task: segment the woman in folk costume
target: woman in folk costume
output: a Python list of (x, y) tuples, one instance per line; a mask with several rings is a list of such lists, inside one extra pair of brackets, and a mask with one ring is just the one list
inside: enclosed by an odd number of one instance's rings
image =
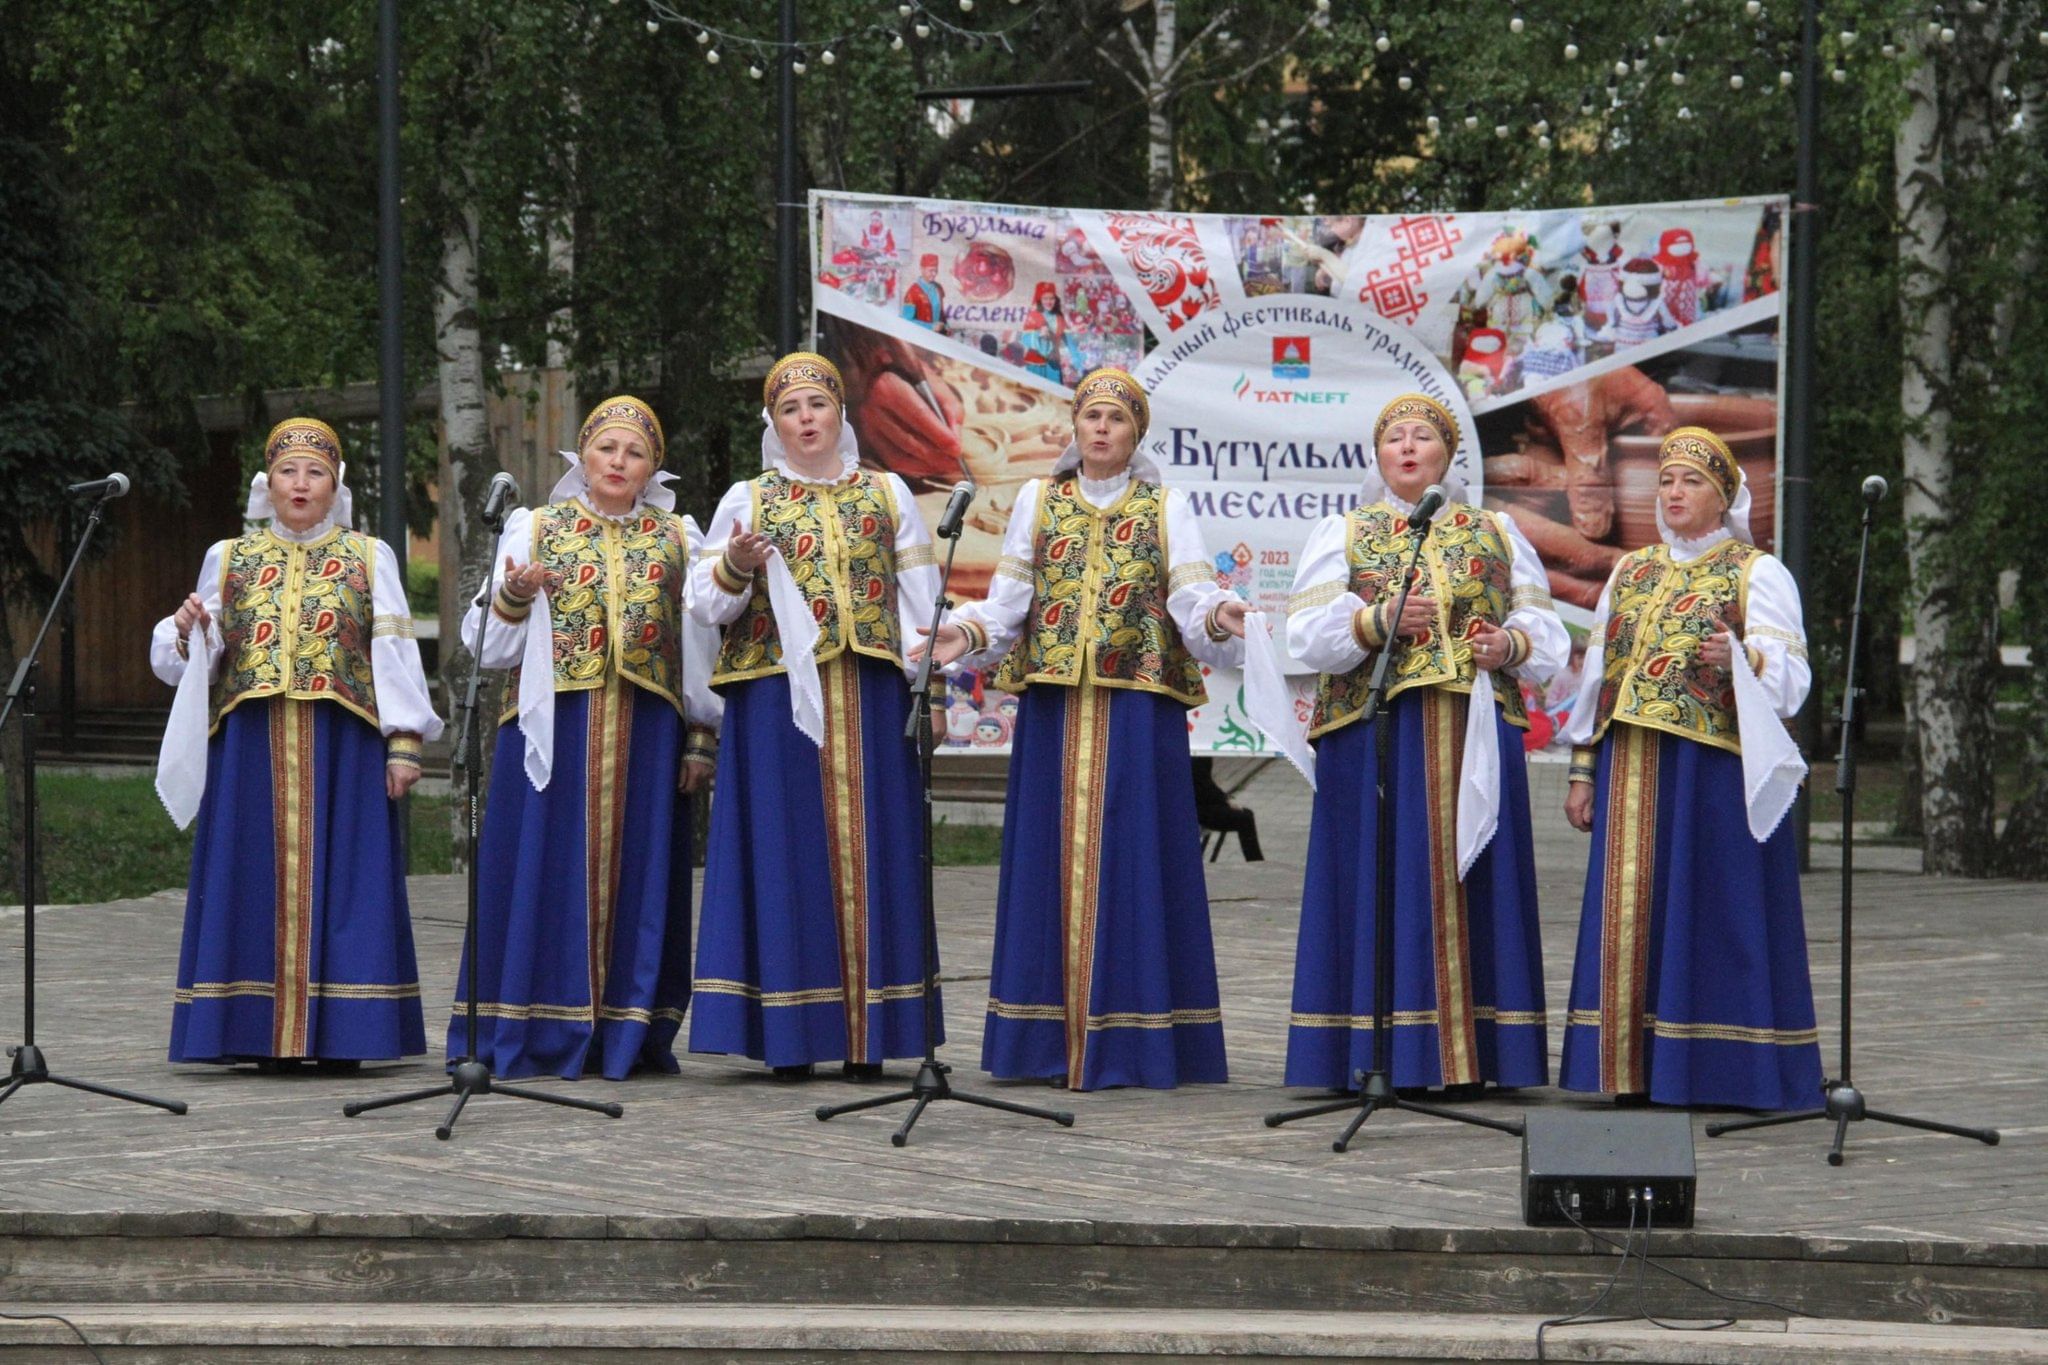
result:
[(307, 1058), (332, 1071), (425, 1051), (402, 853), (400, 799), (419, 778), (421, 746), (444, 728), (432, 709), (399, 567), (389, 546), (353, 531), (340, 440), (327, 424), (302, 418), (280, 422), (265, 441), (266, 470), (253, 481), (246, 518), (266, 526), (208, 550), (195, 592), (154, 630), (150, 661), (160, 679), (180, 686), (158, 786), (181, 828), (198, 815), (170, 1047), (171, 1061), (256, 1062), (265, 1069), (290, 1069)]
[(1011, 757), (983, 1067), (998, 1077), (1046, 1079), (1077, 1089), (1225, 1081), (1226, 1063), (1185, 713), (1206, 700), (1200, 663), (1237, 667), (1243, 658), (1244, 605), (1220, 586), (1186, 495), (1162, 487), (1156, 462), (1138, 448), (1149, 422), (1149, 398), (1129, 373), (1104, 367), (1084, 377), (1074, 395), (1074, 438), (1047, 479), (1029, 481), (1019, 493), (988, 600), (964, 608), (935, 641), (937, 660), (1002, 661), (996, 685), (1022, 694)]
[[(636, 1069), (675, 1072), (672, 1048), (689, 996), (690, 794), (706, 785), (715, 758), (719, 703), (707, 688), (709, 638), (686, 628), (688, 570), (698, 532), (674, 507), (661, 424), (644, 401), (619, 395), (593, 407), (548, 505), (507, 518), (479, 664), (510, 669), (479, 848), (478, 1053), (500, 1078), (596, 1073), (617, 1081)], [(467, 956), (446, 1041), (451, 1061), (465, 1055)], [(463, 635), (473, 640), (478, 607), (471, 607)]]
[(786, 1079), (808, 1076), (817, 1062), (841, 1061), (849, 1079), (872, 1079), (886, 1060), (924, 1052), (921, 791), (915, 748), (903, 733), (911, 705), (903, 651), (907, 623), (937, 598), (938, 571), (931, 540), (908, 487), (894, 475), (861, 469), (838, 368), (821, 356), (799, 351), (777, 361), (764, 384), (763, 472), (730, 488), (715, 511), (708, 545), (693, 570), (694, 614), (724, 631), (712, 681), (725, 697), (726, 722), (707, 857), (689, 1048), (763, 1060)]
[(1561, 1068), (1566, 1088), (1615, 1094), (1622, 1102), (1725, 1105), (1777, 1111), (1820, 1102), (1821, 1070), (1793, 835), (1781, 822), (1804, 770), (1780, 720), (1797, 712), (1810, 683), (1799, 594), (1785, 566), (1750, 543), (1748, 487), (1726, 444), (1708, 430), (1688, 426), (1664, 438), (1657, 496), (1662, 542), (1622, 558), (1599, 599), (1580, 686), (1564, 736), (1574, 747), (1566, 812), (1575, 827), (1593, 834)]
[[(1320, 522), (1306, 543), (1289, 606), (1288, 636), (1294, 657), (1319, 672), (1310, 735), (1317, 741), (1316, 784), (1297, 955), (1285, 1079), (1288, 1085), (1352, 1089), (1373, 1060), (1375, 892), (1378, 865), (1377, 738), (1360, 720), (1377, 654), (1399, 641), (1379, 724), (1390, 724), (1393, 891), (1392, 1084), (1472, 1095), (1487, 1081), (1506, 1087), (1542, 1085), (1548, 1078), (1545, 1007), (1522, 730), (1528, 725), (1518, 682), (1545, 680), (1568, 655), (1568, 637), (1551, 604), (1544, 567), (1511, 516), (1466, 503), (1449, 473), (1459, 431), (1452, 412), (1428, 396), (1407, 393), (1386, 405), (1374, 425), (1375, 458), (1358, 508)], [(1398, 621), (1389, 618), (1414, 541), (1407, 517), (1432, 483), (1446, 483), (1450, 497), (1427, 530), (1415, 584)]]

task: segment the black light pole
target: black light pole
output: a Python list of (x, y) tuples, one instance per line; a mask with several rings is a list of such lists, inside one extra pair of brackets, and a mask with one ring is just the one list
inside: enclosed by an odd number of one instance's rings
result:
[(379, 357), (379, 535), (392, 548), (402, 572), (407, 559), (406, 479), (401, 305), (400, 122), (398, 0), (379, 0), (379, 290), (380, 332)]
[(778, 119), (779, 140), (777, 187), (777, 296), (776, 337), (779, 353), (786, 354), (799, 348), (800, 329), (798, 315), (799, 274), (798, 243), (802, 225), (798, 216), (798, 164), (796, 138), (796, 59), (797, 19), (796, 0), (779, 0)]
[[(1801, 70), (1797, 98), (1797, 134), (1794, 202), (1787, 221), (1791, 237), (1785, 439), (1782, 464), (1781, 505), (1777, 550), (1805, 601), (1813, 600), (1810, 571), (1811, 505), (1812, 384), (1815, 371), (1817, 252), (1820, 225), (1819, 190), (1819, 0), (1802, 0)], [(1810, 866), (1810, 804), (1806, 788), (1801, 789), (1794, 812), (1795, 841), (1802, 870)], [(1796, 737), (1802, 750), (1811, 754), (1818, 746), (1817, 712), (1811, 696), (1795, 718)]]

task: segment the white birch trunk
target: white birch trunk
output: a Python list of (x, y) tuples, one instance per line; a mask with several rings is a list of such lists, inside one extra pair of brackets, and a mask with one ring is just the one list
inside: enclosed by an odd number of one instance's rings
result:
[(1148, 207), (1156, 211), (1171, 211), (1175, 206), (1175, 186), (1174, 129), (1171, 105), (1177, 31), (1177, 0), (1154, 0), (1154, 32), (1146, 74), (1148, 161), (1147, 181)]
[(1904, 493), (1902, 503), (1911, 576), (1916, 657), (1911, 679), (1920, 746), (1925, 867), (1930, 873), (1984, 875), (1992, 845), (1988, 776), (1988, 724), (1979, 703), (1986, 666), (1984, 637), (1973, 625), (1981, 613), (1969, 609), (1952, 539), (1955, 514), (1951, 502), (1954, 466), (1948, 405), (1953, 362), (1953, 316), (1941, 72), (1931, 54), (1924, 53), (1905, 80), (1909, 106), (1895, 134), (1895, 188), (1899, 210), (1900, 300), (1904, 345), (1902, 389)]
[[(441, 676), (447, 705), (454, 710), (464, 694), (474, 662), (459, 629), (462, 613), (485, 579), (495, 546), (480, 517), (490, 481), (498, 469), (488, 424), (483, 346), (478, 319), (478, 210), (472, 201), (451, 214), (443, 230), (440, 275), (435, 292), (436, 358), (443, 454), (438, 508), (443, 549), (442, 650)], [(466, 828), (458, 802), (451, 817), (456, 823), (456, 857), (459, 864), (466, 855)], [(459, 782), (466, 769), (466, 736), (455, 734), (453, 764)], [(494, 697), (480, 696), (478, 720), (491, 713)]]

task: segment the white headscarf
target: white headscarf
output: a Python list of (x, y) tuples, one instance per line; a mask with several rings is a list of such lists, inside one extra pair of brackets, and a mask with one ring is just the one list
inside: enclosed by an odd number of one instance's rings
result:
[[(335, 474), (336, 491), (326, 516), (308, 532), (293, 535), (308, 537), (323, 534), (335, 524), (352, 530), (354, 525), (352, 496), (345, 482), (346, 464), (341, 462)], [(245, 521), (275, 521), (275, 509), (271, 496), (267, 471), (259, 471), (252, 479), (244, 516)]]
[[(764, 465), (772, 467), (793, 481), (816, 482), (797, 473), (790, 464), (786, 449), (777, 431), (770, 411), (764, 407), (761, 414), (764, 424), (760, 445)], [(843, 480), (859, 466), (858, 440), (843, 405), (840, 409), (841, 427), (835, 450), (842, 464), (837, 480)]]
[[(588, 501), (589, 485), (578, 453), (564, 450), (558, 452), (569, 466), (550, 491), (549, 502), (560, 502), (572, 498)], [(636, 504), (644, 503), (664, 511), (673, 511), (676, 504), (675, 492), (668, 486), (679, 476), (663, 468), (657, 468), (637, 495)]]

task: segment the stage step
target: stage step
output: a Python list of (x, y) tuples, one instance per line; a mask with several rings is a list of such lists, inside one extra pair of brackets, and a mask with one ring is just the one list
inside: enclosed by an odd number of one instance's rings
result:
[[(770, 1304), (749, 1306), (609, 1304), (310, 1305), (225, 1303), (202, 1306), (59, 1306), (112, 1365), (291, 1365), (345, 1359), (352, 1365), (483, 1365), (487, 1362), (777, 1362), (838, 1362), (994, 1365), (998, 1362), (1163, 1362), (1226, 1359), (1241, 1362), (1358, 1361), (1534, 1360), (1538, 1317), (1186, 1310), (876, 1308)], [(1744, 1322), (1716, 1331), (1668, 1331), (1643, 1322), (1553, 1328), (1545, 1342), (1548, 1359), (1654, 1361), (1720, 1365), (1794, 1361), (1817, 1365), (1883, 1360), (1995, 1365), (2039, 1360), (2048, 1350), (2048, 1331), (1794, 1319), (1786, 1322)], [(0, 1365), (84, 1358), (76, 1337), (56, 1322), (0, 1321)]]

